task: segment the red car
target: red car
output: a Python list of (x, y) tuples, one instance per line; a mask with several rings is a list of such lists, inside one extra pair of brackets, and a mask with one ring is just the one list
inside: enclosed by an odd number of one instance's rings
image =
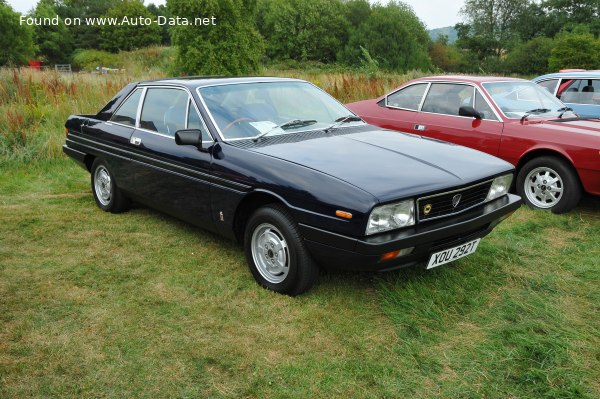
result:
[(347, 104), (349, 108), (370, 124), (429, 137), (473, 148), (499, 157), (515, 165), (517, 169), (516, 190), (528, 205), (535, 208), (550, 209), (555, 213), (567, 212), (577, 205), (583, 191), (600, 196), (600, 119), (579, 117), (552, 95), (532, 82), (513, 78), (456, 76), (440, 76), (416, 79), (379, 98)]

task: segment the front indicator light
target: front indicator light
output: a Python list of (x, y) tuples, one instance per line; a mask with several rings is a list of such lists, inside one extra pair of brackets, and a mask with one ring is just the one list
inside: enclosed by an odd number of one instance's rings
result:
[(512, 181), (513, 177), (512, 173), (495, 178), (493, 181), (487, 196), (485, 202), (488, 202), (495, 199), (507, 194), (510, 188)]
[(411, 254), (414, 249), (414, 247), (409, 247), (411, 248), (407, 248), (399, 250), (393, 251), (383, 254), (380, 258), (380, 262), (382, 262), (390, 260), (406, 255)]

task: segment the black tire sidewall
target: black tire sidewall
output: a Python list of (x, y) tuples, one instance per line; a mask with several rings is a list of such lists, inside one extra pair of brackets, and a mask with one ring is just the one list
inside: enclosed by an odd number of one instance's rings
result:
[[(273, 291), (289, 295), (295, 295), (305, 291), (304, 284), (301, 282), (302, 278), (301, 273), (310, 273), (314, 271), (310, 268), (316, 267), (312, 262), (297, 230), (294, 223), (284, 210), (277, 206), (265, 206), (255, 211), (249, 219), (245, 230), (244, 239), (244, 248), (247, 260), (251, 273), (259, 284), (264, 287)], [(256, 228), (262, 223), (269, 223), (276, 227), (283, 236), (286, 242), (289, 253), (289, 269), (288, 274), (282, 282), (278, 283), (274, 283), (267, 280), (262, 276), (254, 262), (252, 254), (252, 236)]]
[[(106, 212), (110, 212), (114, 206), (116, 195), (116, 187), (113, 174), (110, 168), (104, 160), (98, 158), (92, 163), (91, 174), (91, 187), (95, 201), (98, 207)], [(111, 182), (111, 199), (107, 205), (102, 204), (97, 195), (95, 187), (95, 180), (96, 170), (102, 166), (105, 168), (109, 174)]]
[[(555, 213), (564, 213), (569, 211), (577, 205), (581, 196), (581, 186), (577, 175), (570, 166), (564, 161), (555, 157), (549, 156), (543, 156), (528, 161), (520, 170), (517, 177), (516, 186), (517, 193), (521, 196), (523, 200), (529, 207), (534, 209), (549, 210)], [(539, 167), (546, 167), (555, 171), (561, 178), (563, 185), (563, 193), (561, 198), (556, 205), (550, 208), (539, 208), (528, 199), (525, 190), (526, 176), (533, 170)]]

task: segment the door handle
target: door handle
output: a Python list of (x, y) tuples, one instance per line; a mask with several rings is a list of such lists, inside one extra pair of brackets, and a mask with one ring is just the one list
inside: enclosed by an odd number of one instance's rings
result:
[(131, 137), (130, 142), (130, 143), (134, 145), (139, 146), (142, 142), (141, 138), (137, 137)]
[(418, 131), (424, 131), (426, 130), (426, 126), (424, 125), (419, 124), (415, 124), (414, 127), (415, 130)]

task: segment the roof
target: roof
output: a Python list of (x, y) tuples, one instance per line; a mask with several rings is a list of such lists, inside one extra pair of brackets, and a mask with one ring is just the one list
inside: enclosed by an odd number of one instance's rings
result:
[(213, 77), (192, 76), (188, 77), (179, 77), (151, 80), (139, 82), (140, 85), (151, 84), (168, 84), (185, 86), (191, 89), (202, 87), (227, 84), (241, 84), (246, 83), (269, 82), (302, 81), (298, 79), (273, 77)]
[(588, 71), (561, 72), (543, 75), (535, 78), (532, 80), (537, 81), (552, 78), (562, 78), (566, 77), (573, 78), (600, 78), (600, 70), (590, 70)]
[(524, 81), (524, 79), (515, 78), (509, 77), (487, 76), (480, 76), (458, 75), (442, 75), (436, 76), (423, 77), (416, 80), (431, 81), (435, 80), (444, 81), (453, 81), (473, 83), (498, 82), (496, 81)]

